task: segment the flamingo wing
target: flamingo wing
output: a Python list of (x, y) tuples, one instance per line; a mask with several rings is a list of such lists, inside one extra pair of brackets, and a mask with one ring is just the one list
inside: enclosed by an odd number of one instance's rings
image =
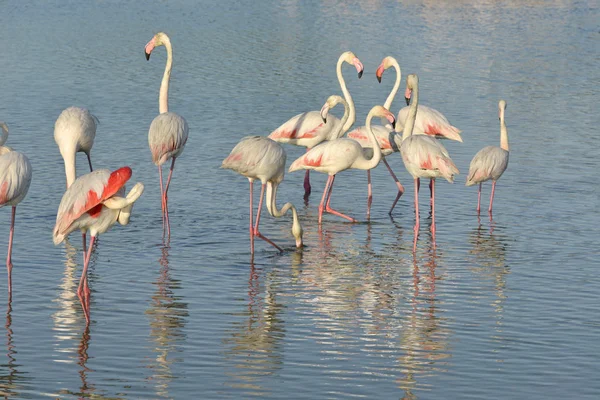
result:
[(346, 138), (341, 138), (324, 142), (313, 148), (293, 162), (289, 169), (289, 173), (301, 169), (311, 169), (324, 173), (335, 174), (349, 168), (359, 156), (363, 154), (363, 149), (357, 141)]
[(314, 146), (324, 140), (331, 139), (329, 135), (340, 122), (339, 118), (329, 115), (326, 122), (323, 121), (319, 111), (311, 111), (297, 115), (286, 122), (272, 132), (268, 137), (271, 139), (281, 143), (287, 143), (310, 147)]
[(155, 117), (150, 126), (148, 135), (148, 139), (153, 161), (156, 165), (160, 165), (172, 157), (177, 157), (183, 150), (188, 138), (188, 134), (189, 130), (187, 122), (183, 117), (173, 112), (165, 112)]
[[(373, 125), (372, 130), (384, 155), (388, 155), (393, 152), (398, 151), (398, 147), (394, 140), (395, 132), (387, 127), (379, 125)], [(348, 133), (347, 137), (357, 141), (364, 148), (371, 148), (372, 144), (366, 131), (366, 126), (361, 126)]]
[[(446, 117), (440, 112), (424, 105), (419, 105), (415, 121), (413, 134), (425, 134), (430, 136), (434, 136), (462, 142), (462, 139), (460, 135), (461, 130), (451, 125)], [(406, 120), (408, 116), (409, 107), (403, 107), (398, 114), (398, 120), (402, 123), (402, 127), (406, 124)]]
[(32, 173), (31, 165), (26, 156), (16, 151), (12, 151), (0, 156), (0, 207), (7, 205), (17, 205), (26, 195), (30, 185)]
[(276, 176), (283, 176), (286, 159), (286, 154), (283, 148), (276, 142), (270, 138), (259, 136), (249, 136), (242, 139), (222, 162), (221, 168), (230, 169), (234, 171), (250, 178), (256, 178), (267, 181)]
[(460, 172), (449, 156), (447, 151), (439, 141), (431, 137), (422, 135), (413, 135), (404, 140), (401, 147), (401, 154), (405, 164), (413, 176), (434, 178), (437, 176), (442, 176), (450, 182), (453, 182), (453, 176)]
[(93, 216), (99, 215), (102, 208), (102, 202), (114, 195), (121, 189), (130, 178), (132, 174), (131, 168), (127, 167), (123, 167), (112, 172), (105, 169), (94, 171), (78, 178), (67, 190), (63, 196), (58, 210), (55, 227), (53, 233), (55, 244), (61, 243), (65, 235), (69, 233), (69, 227), (80, 217), (86, 212)]

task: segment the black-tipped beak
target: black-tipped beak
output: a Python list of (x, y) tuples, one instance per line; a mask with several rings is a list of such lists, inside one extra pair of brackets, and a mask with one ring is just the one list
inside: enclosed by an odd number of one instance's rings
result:
[(396, 122), (395, 118), (394, 120), (391, 124), (392, 127), (395, 131)]
[(406, 97), (405, 98), (405, 99), (407, 106), (410, 105), (410, 98)]
[(148, 60), (150, 59), (150, 53), (146, 53), (145, 51), (145, 55), (147, 61)]
[(326, 117), (322, 117), (323, 122), (326, 123), (327, 122), (327, 118)]
[(379, 83), (381, 83), (382, 79), (382, 77), (378, 75), (376, 76)]
[(362, 77), (363, 73), (362, 69), (358, 74), (358, 78), (360, 79)]

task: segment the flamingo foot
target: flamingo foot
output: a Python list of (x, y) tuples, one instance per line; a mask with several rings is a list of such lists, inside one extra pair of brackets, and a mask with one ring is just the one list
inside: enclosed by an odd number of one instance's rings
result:
[(349, 220), (349, 221), (354, 223), (358, 221), (355, 219), (337, 211), (328, 206), (326, 206), (325, 211), (329, 212), (330, 213), (341, 217)]

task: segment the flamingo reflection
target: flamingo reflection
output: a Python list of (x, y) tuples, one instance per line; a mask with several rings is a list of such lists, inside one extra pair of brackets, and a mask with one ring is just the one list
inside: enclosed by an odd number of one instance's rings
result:
[(12, 319), (12, 302), (9, 295), (9, 298), (7, 308), (5, 328), (6, 328), (6, 349), (7, 362), (2, 365), (8, 369), (7, 373), (0, 375), (0, 396), (2, 396), (6, 399), (19, 397), (19, 390), (22, 386), (19, 382), (23, 380), (22, 373), (16, 369), (20, 366), (17, 362), (15, 356), (17, 353), (13, 340)]

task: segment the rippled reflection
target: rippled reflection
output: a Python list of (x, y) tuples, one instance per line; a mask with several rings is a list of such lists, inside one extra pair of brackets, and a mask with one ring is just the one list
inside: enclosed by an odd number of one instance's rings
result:
[(436, 283), (440, 278), (436, 271), (439, 257), (437, 253), (434, 241), (430, 239), (428, 248), (424, 250), (422, 254), (414, 254), (413, 258), (412, 285), (407, 313), (400, 339), (400, 347), (404, 354), (398, 359), (402, 375), (398, 380), (399, 387), (405, 391), (404, 399), (410, 399), (417, 398), (413, 391), (417, 389), (424, 389), (423, 384), (419, 384), (419, 378), (446, 371), (447, 360), (451, 355), (448, 342), (451, 331), (447, 322), (443, 316), (443, 311), (440, 300), (436, 298)]
[[(246, 309), (242, 312), (233, 315), (243, 319), (234, 322), (228, 338), (224, 339), (224, 343), (228, 348), (225, 353), (226, 357), (234, 360), (235, 371), (229, 374), (234, 380), (227, 385), (243, 390), (254, 395), (266, 394), (265, 390), (261, 385), (261, 380), (264, 376), (272, 374), (283, 366), (283, 345), (282, 341), (285, 336), (284, 321), (282, 317), (283, 305), (278, 302), (277, 291), (278, 287), (275, 272), (269, 272), (261, 276), (262, 270), (255, 268), (255, 264), (251, 262), (248, 283), (248, 301)], [(261, 287), (261, 277), (264, 283)]]
[(174, 292), (182, 290), (181, 281), (171, 277), (169, 265), (169, 246), (162, 246), (162, 255), (159, 261), (161, 267), (159, 276), (155, 283), (156, 289), (151, 301), (150, 306), (145, 312), (149, 319), (150, 327), (150, 337), (152, 341), (153, 350), (156, 356), (148, 366), (153, 372), (147, 379), (153, 384), (157, 396), (166, 398), (170, 398), (169, 389), (171, 382), (176, 378), (172, 370), (172, 365), (183, 361), (181, 347), (186, 337), (183, 331), (187, 317), (189, 316), (187, 303), (183, 302), (181, 296), (177, 296)]
[(7, 307), (6, 320), (5, 326), (6, 330), (6, 351), (7, 361), (1, 365), (3, 371), (0, 375), (0, 396), (3, 396), (4, 398), (19, 397), (20, 393), (19, 391), (22, 387), (22, 382), (24, 379), (23, 373), (18, 370), (19, 365), (15, 359), (17, 352), (13, 340), (13, 331), (11, 327), (12, 323), (12, 303), (9, 299)]

